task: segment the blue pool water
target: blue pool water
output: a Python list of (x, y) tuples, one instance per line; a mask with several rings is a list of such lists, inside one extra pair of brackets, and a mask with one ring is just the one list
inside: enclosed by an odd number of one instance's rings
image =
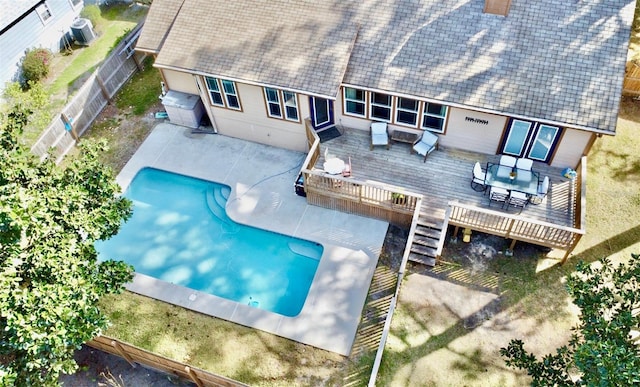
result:
[(291, 317), (299, 314), (305, 301), (323, 251), (321, 244), (234, 223), (226, 214), (225, 205), (231, 189), (225, 185), (150, 168), (143, 168), (134, 178), (124, 195), (135, 203), (133, 215), (122, 227), (118, 234), (110, 240), (96, 243), (100, 259), (117, 259), (132, 264), (137, 272), (169, 282)]

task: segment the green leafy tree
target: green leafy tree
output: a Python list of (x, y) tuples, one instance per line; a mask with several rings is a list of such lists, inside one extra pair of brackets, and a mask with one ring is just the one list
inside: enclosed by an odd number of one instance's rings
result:
[(124, 284), (132, 279), (132, 267), (122, 262), (110, 261), (98, 262), (93, 241), (107, 239), (117, 232), (122, 221), (131, 215), (131, 202), (118, 196), (119, 188), (113, 178), (113, 173), (98, 162), (98, 154), (103, 144), (88, 145), (66, 168), (60, 168), (50, 161), (40, 162), (23, 146), (18, 143), (18, 133), (27, 124), (29, 112), (17, 107), (4, 116), (0, 128), (0, 386), (39, 386), (56, 385), (59, 373), (73, 373), (77, 368), (72, 354), (83, 343), (101, 333), (109, 323), (97, 306), (98, 299), (105, 294), (122, 291)]
[(538, 360), (524, 349), (524, 343), (520, 340), (512, 340), (507, 347), (500, 350), (501, 355), (506, 358), (506, 364), (514, 368), (526, 370), (532, 378), (532, 386), (570, 386), (574, 385), (601, 386), (625, 386), (640, 385), (640, 346), (631, 339), (630, 332), (639, 329), (640, 321), (640, 255), (633, 254), (629, 262), (615, 266), (607, 259), (603, 259), (599, 268), (582, 262), (578, 264), (577, 271), (568, 278), (567, 288), (575, 303), (581, 311), (579, 324), (573, 328), (573, 333), (568, 345), (558, 348), (555, 354), (549, 354)]

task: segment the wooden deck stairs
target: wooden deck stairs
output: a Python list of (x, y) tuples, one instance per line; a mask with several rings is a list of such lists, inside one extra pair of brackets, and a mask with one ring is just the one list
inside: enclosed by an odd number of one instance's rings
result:
[(444, 220), (440, 219), (434, 218), (432, 214), (428, 214), (421, 212), (413, 238), (410, 249), (409, 260), (429, 266), (434, 267), (436, 263), (438, 243), (446, 229), (443, 230)]

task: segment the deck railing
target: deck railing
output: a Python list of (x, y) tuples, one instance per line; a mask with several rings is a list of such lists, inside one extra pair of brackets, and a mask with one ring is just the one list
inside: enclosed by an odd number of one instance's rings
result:
[(570, 209), (574, 212), (575, 227), (568, 227), (536, 220), (518, 215), (513, 215), (456, 202), (449, 202), (450, 215), (447, 223), (459, 227), (465, 227), (487, 233), (502, 236), (513, 240), (511, 250), (516, 241), (522, 241), (544, 246), (561, 249), (566, 251), (561, 263), (565, 263), (569, 255), (586, 232), (585, 227), (586, 222), (584, 209), (586, 205), (586, 176), (587, 170), (586, 157), (582, 157), (578, 168), (579, 172), (573, 185), (575, 192), (572, 198), (575, 207)]
[(336, 210), (384, 220), (396, 224), (409, 227), (416, 209), (422, 195), (405, 190), (401, 187), (368, 180), (360, 180), (354, 177), (344, 177), (340, 175), (331, 175), (322, 170), (314, 168), (320, 157), (319, 138), (313, 129), (309, 119), (305, 120), (306, 134), (310, 150), (301, 169), (304, 180), (304, 189), (309, 203), (315, 205)]

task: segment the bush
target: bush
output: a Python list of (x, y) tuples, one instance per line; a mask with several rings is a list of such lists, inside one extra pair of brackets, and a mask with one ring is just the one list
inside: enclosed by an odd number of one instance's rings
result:
[(80, 18), (85, 18), (90, 20), (93, 27), (95, 27), (99, 24), (101, 17), (101, 12), (100, 8), (96, 5), (92, 5), (88, 5), (83, 8), (80, 14)]
[(23, 59), (21, 66), (22, 75), (24, 79), (24, 85), (27, 86), (29, 82), (37, 82), (44, 78), (48, 75), (53, 54), (48, 49), (40, 48), (27, 50), (25, 57)]

